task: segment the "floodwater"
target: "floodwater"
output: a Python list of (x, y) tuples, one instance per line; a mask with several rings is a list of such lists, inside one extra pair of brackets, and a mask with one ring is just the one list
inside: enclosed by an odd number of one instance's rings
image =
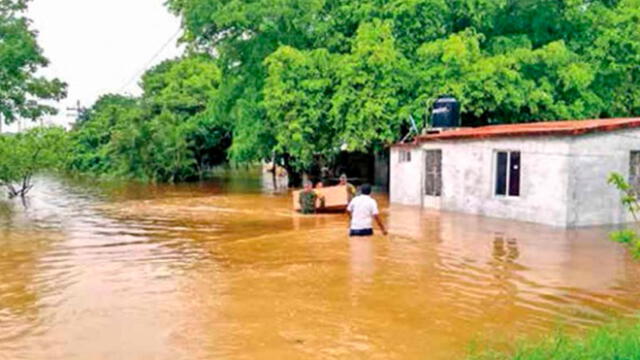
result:
[(640, 305), (640, 268), (621, 246), (608, 241), (606, 227), (564, 231), (541, 226), (471, 216), (423, 211), (410, 207), (390, 206), (384, 197), (379, 197), (384, 217), (390, 226), (392, 236), (350, 240), (346, 235), (346, 219), (343, 215), (301, 216), (291, 213), (289, 196), (262, 192), (258, 177), (241, 174), (202, 184), (171, 186), (132, 185), (104, 187), (48, 178), (40, 179), (25, 210), (20, 203), (0, 202), (0, 359), (135, 359), (462, 359), (473, 344), (491, 344), (499, 347), (521, 336), (541, 336), (561, 326), (576, 333), (615, 318), (633, 316)]

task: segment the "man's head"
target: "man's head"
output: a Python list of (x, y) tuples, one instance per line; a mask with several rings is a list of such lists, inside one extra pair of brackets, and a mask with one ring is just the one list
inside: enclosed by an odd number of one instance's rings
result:
[(340, 185), (346, 185), (348, 180), (348, 179), (346, 174), (342, 174), (339, 179), (340, 183)]
[(313, 190), (313, 186), (311, 182), (309, 181), (305, 181), (304, 184), (304, 190), (308, 191)]
[(316, 188), (319, 189), (323, 188), (324, 186), (325, 185), (321, 182), (319, 182), (316, 184)]
[(361, 194), (366, 195), (370, 195), (372, 191), (371, 185), (369, 184), (363, 184), (360, 189)]

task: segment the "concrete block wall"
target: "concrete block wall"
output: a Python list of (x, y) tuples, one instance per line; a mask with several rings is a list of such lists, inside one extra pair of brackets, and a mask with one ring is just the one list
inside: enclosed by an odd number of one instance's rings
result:
[(617, 172), (629, 180), (630, 156), (630, 151), (640, 151), (640, 128), (610, 132), (585, 135), (571, 138), (571, 161), (569, 194), (568, 213), (568, 226), (584, 226), (625, 223), (633, 220), (631, 216), (620, 203), (621, 193), (606, 182), (611, 172)]
[[(413, 147), (404, 146), (400, 147), (392, 147), (390, 154), (390, 182), (389, 187), (390, 197), (390, 201), (394, 203), (408, 205), (421, 205), (422, 183), (422, 170), (424, 161), (422, 150), (418, 147)], [(411, 151), (411, 162), (400, 162), (400, 151)]]
[[(543, 137), (545, 138), (498, 138), (483, 140), (461, 140), (424, 143), (423, 149), (443, 149), (443, 191), (440, 209), (501, 218), (540, 223), (557, 226), (565, 226), (567, 219), (567, 211), (568, 161), (569, 143), (557, 138)], [(521, 151), (521, 192), (519, 197), (507, 197), (495, 195), (495, 160), (497, 151)]]
[[(630, 151), (640, 151), (640, 129), (629, 129), (578, 136), (547, 136), (431, 141), (414, 148), (394, 147), (391, 152), (391, 174), (390, 193), (392, 202), (407, 205), (419, 205), (429, 208), (544, 224), (561, 227), (573, 227), (625, 223), (633, 220), (620, 203), (620, 193), (606, 181), (610, 173), (617, 172), (629, 179)], [(519, 197), (507, 197), (494, 195), (496, 151), (521, 151), (521, 193)], [(423, 196), (422, 182), (424, 178), (424, 150), (442, 150), (442, 196), (438, 198)], [(412, 150), (412, 161), (399, 163), (399, 151)]]

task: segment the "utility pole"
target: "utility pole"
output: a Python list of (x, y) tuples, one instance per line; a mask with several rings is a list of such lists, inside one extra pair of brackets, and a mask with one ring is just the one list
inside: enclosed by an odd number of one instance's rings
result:
[(77, 100), (76, 105), (76, 107), (68, 107), (67, 110), (68, 111), (67, 115), (68, 117), (72, 117), (77, 119), (82, 113), (85, 109), (83, 108), (80, 100)]

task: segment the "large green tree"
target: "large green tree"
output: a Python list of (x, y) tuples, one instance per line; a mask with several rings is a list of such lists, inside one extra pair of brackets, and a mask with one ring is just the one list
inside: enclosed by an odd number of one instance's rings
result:
[(24, 15), (29, 0), (0, 0), (0, 133), (3, 124), (8, 124), (19, 118), (25, 118), (34, 120), (46, 114), (52, 114), (56, 112), (55, 108), (46, 104), (47, 100), (57, 101), (66, 96), (66, 85), (58, 79), (50, 79), (37, 75), (38, 71), (48, 65), (48, 61), (44, 56), (42, 50), (37, 44), (36, 33), (31, 27), (30, 21)]
[(425, 119), (427, 107), (441, 94), (453, 94), (462, 102), (464, 125), (632, 115), (638, 113), (639, 89), (637, 63), (640, 52), (639, 0), (357, 0), (278, 0), (168, 0), (169, 7), (182, 17), (185, 34), (183, 40), (193, 47), (214, 52), (222, 71), (224, 104), (217, 111), (231, 120), (234, 131), (230, 157), (241, 162), (280, 155), (293, 158), (298, 168), (303, 169), (318, 158), (325, 159), (336, 153), (336, 149), (369, 150), (397, 140), (406, 132), (408, 118)]
[(282, 47), (267, 59), (269, 74), (264, 92), (268, 127), (273, 134), (276, 144), (273, 150), (280, 156), (289, 155), (295, 168), (307, 168), (319, 160), (326, 164), (331, 162), (341, 151), (366, 151), (377, 148), (395, 140), (402, 124), (406, 121), (410, 113), (410, 105), (413, 100), (409, 95), (411, 84), (407, 59), (396, 49), (390, 22), (375, 21), (371, 23), (363, 23), (357, 31), (352, 51), (345, 54), (332, 54), (326, 49), (301, 51), (288, 47)]
[(305, 171), (314, 165), (330, 163), (342, 150), (372, 152), (402, 138), (408, 131), (411, 117), (423, 123), (434, 100), (442, 94), (453, 94), (462, 104), (463, 126), (505, 123), (636, 115), (640, 112), (640, 20), (640, 0), (217, 0), (167, 0), (168, 7), (183, 19), (184, 41), (191, 53), (205, 53), (167, 62), (149, 71), (143, 79), (144, 95), (133, 104), (130, 116), (110, 130), (105, 153), (119, 160), (106, 161), (126, 173), (141, 172), (144, 177), (175, 180), (185, 178), (225, 156), (238, 163), (266, 159), (282, 159), (291, 171)]

